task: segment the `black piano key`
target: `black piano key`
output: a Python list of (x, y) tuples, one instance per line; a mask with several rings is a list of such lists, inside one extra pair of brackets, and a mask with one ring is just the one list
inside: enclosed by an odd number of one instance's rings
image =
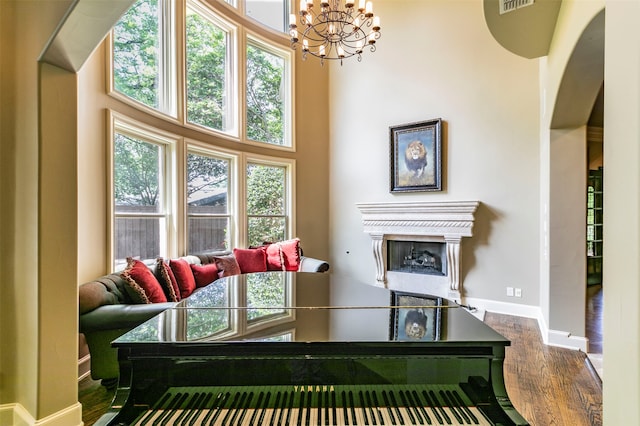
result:
[(394, 415), (393, 408), (391, 405), (389, 398), (388, 400), (387, 392), (383, 389), (382, 394), (385, 405), (387, 408), (387, 412), (392, 422), (392, 425), (397, 425), (396, 420)]
[(267, 392), (265, 396), (264, 401), (260, 415), (256, 424), (256, 426), (262, 426), (264, 421), (264, 418), (269, 407), (270, 400), (271, 398), (271, 392)]
[(311, 425), (312, 402), (312, 392), (309, 392), (307, 396), (306, 413), (306, 425)]
[(213, 392), (207, 392), (202, 394), (202, 398), (187, 417), (183, 420), (183, 424), (187, 426), (194, 426), (197, 418), (201, 412), (206, 407), (213, 396)]
[(430, 390), (429, 393), (436, 409), (438, 410), (447, 424), (452, 424), (451, 418), (449, 416), (443, 408), (442, 405), (433, 390)]
[(431, 409), (438, 423), (439, 424), (443, 424), (443, 419), (439, 412), (438, 411), (436, 405), (431, 399), (431, 398), (426, 390), (423, 390), (422, 395), (425, 399), (427, 402), (427, 404)]
[(459, 424), (463, 424), (463, 420), (461, 416), (456, 409), (455, 404), (450, 400), (449, 396), (444, 390), (440, 390), (439, 393), (441, 397), (445, 402), (446, 406), (450, 407), (450, 411), (454, 416), (458, 422)]
[(270, 426), (274, 426), (275, 424), (276, 419), (277, 415), (277, 409), (279, 408), (281, 396), (281, 392), (279, 390), (276, 394), (276, 397), (273, 409), (273, 414), (270, 420)]
[(470, 419), (463, 408), (453, 395), (453, 394), (450, 390), (446, 390), (445, 393), (446, 394), (451, 406), (454, 407), (459, 416), (463, 419), (462, 423), (467, 424), (471, 424), (471, 420)]
[(323, 400), (325, 392), (324, 390), (320, 390), (320, 392), (317, 388), (314, 396), (316, 399), (317, 411), (316, 409), (317, 415), (317, 419), (316, 426), (322, 426), (323, 422), (322, 423), (323, 411)]
[(374, 407), (376, 407), (376, 408), (378, 415), (380, 423), (380, 424), (384, 426), (385, 422), (384, 417), (380, 408), (379, 399), (378, 401), (376, 390), (371, 391)]
[(412, 393), (413, 398), (422, 415), (428, 424), (431, 425), (432, 421), (425, 408), (425, 404), (424, 403), (421, 399), (418, 394), (414, 389)]
[(302, 425), (302, 420), (305, 404), (305, 393), (304, 391), (300, 393), (299, 406), (298, 408), (299, 410), (297, 421), (297, 425), (300, 426)]
[(220, 392), (214, 401), (213, 400), (214, 405), (209, 411), (205, 417), (202, 422), (203, 425), (209, 425), (216, 422), (214, 421), (219, 417), (221, 412), (228, 400), (231, 396), (231, 392), (226, 392), (224, 393)]
[(349, 400), (349, 405), (351, 414), (352, 424), (357, 426), (358, 424), (356, 413), (356, 409), (353, 396), (353, 392), (350, 390), (348, 394)]
[(412, 412), (410, 405), (407, 399), (406, 398), (405, 393), (401, 390), (399, 391), (398, 392), (399, 396), (406, 410), (407, 415), (409, 416), (410, 424), (415, 425), (417, 424), (416, 418)]
[(245, 417), (248, 411), (252, 408), (252, 404), (251, 404), (255, 393), (250, 391), (241, 407), (240, 414), (237, 420), (237, 424), (238, 426), (242, 426)]
[(369, 390), (366, 390), (364, 396), (365, 394), (366, 401), (366, 405), (369, 411), (369, 413), (371, 420), (372, 425), (377, 426), (377, 421), (376, 416), (377, 406), (374, 405)]
[[(325, 389), (324, 394), (324, 404), (325, 414), (324, 419), (325, 417), (325, 423), (324, 421), (325, 426), (329, 426), (330, 422), (330, 403), (329, 405), (330, 398), (330, 394), (333, 393)], [(335, 409), (335, 406), (333, 406), (333, 409)], [(334, 424), (335, 422), (335, 416), (334, 418)]]
[(207, 394), (203, 392), (196, 392), (191, 399), (184, 410), (176, 420), (174, 425), (178, 426), (188, 424), (189, 420), (197, 411), (202, 405), (203, 401), (206, 397)]
[(284, 422), (285, 416), (287, 411), (289, 392), (285, 391), (281, 400), (280, 412), (278, 418), (278, 423), (276, 423), (280, 426), (286, 426)]
[(154, 415), (156, 411), (164, 407), (171, 395), (170, 393), (165, 393), (162, 398), (160, 398), (152, 408), (152, 409), (147, 411), (142, 417), (139, 422), (140, 424), (144, 424), (148, 422), (153, 415)]
[(180, 407), (184, 401), (189, 395), (185, 393), (178, 393), (175, 398), (171, 400), (170, 406), (164, 411), (162, 415), (155, 420), (152, 424), (155, 425), (164, 426), (168, 424), (167, 422), (172, 416), (176, 409)]
[(454, 398), (457, 402), (458, 404), (466, 414), (470, 421), (470, 425), (471, 423), (475, 424), (479, 424), (479, 420), (478, 419), (464, 402), (460, 396), (457, 391), (453, 390), (452, 394)]
[(405, 425), (404, 418), (400, 410), (396, 399), (393, 390), (389, 390), (389, 397), (390, 401), (398, 419), (399, 424), (401, 425)]
[(342, 400), (343, 413), (344, 417), (344, 422), (345, 426), (347, 426), (351, 423), (349, 423), (348, 409), (348, 404), (346, 396), (346, 392), (343, 390), (341, 394)]
[(249, 420), (249, 425), (251, 426), (256, 425), (256, 420), (258, 419), (263, 408), (261, 405), (265, 395), (263, 391), (260, 391), (257, 398), (254, 410)]
[(404, 391), (405, 398), (407, 401), (408, 405), (407, 409), (411, 411), (415, 417), (420, 425), (424, 425), (425, 421), (420, 411), (416, 402), (414, 401), (412, 396), (409, 390), (405, 390), (407, 391)]
[(364, 425), (369, 426), (369, 422), (367, 413), (366, 412), (366, 406), (363, 395), (363, 392), (360, 390), (358, 394), (358, 398), (360, 403), (360, 412), (362, 413), (362, 417), (364, 422)]
[(238, 392), (234, 392), (233, 397), (234, 398), (230, 398), (230, 402), (227, 408), (227, 413), (226, 411), (224, 418), (223, 416), (222, 424), (226, 425), (230, 425), (230, 421), (233, 416), (237, 406), (240, 395)]

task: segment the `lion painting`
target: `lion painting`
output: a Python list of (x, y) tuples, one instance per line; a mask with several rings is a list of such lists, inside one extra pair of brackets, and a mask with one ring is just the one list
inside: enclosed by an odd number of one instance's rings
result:
[(418, 140), (415, 140), (409, 143), (405, 151), (405, 163), (409, 171), (417, 178), (421, 177), (426, 169), (427, 163), (427, 152), (425, 147), (423, 143)]

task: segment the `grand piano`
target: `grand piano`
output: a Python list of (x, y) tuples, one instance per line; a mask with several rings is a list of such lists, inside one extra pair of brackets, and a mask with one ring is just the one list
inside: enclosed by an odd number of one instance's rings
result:
[(119, 384), (111, 409), (95, 424), (102, 425), (492, 425), (528, 425), (508, 399), (503, 376), (503, 361), (509, 341), (460, 306), (446, 299), (398, 294), (385, 289), (358, 283), (331, 286), (328, 274), (270, 272), (221, 278), (173, 307), (112, 342), (119, 352), (120, 373)]

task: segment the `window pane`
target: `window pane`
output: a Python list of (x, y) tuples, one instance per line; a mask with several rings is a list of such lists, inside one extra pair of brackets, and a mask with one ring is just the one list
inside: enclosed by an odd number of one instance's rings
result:
[(197, 253), (220, 250), (225, 250), (229, 248), (229, 220), (226, 218), (190, 217), (188, 222), (189, 230), (189, 239), (188, 243), (189, 253)]
[(285, 105), (286, 99), (285, 80), (285, 59), (252, 44), (247, 44), (247, 89), (246, 97), (247, 119), (247, 137), (252, 140), (278, 145), (285, 145)]
[(205, 251), (228, 249), (230, 236), (229, 232), (228, 189), (230, 164), (228, 160), (191, 153), (187, 157), (187, 197), (189, 220), (189, 252), (194, 253)]
[(115, 221), (115, 257), (117, 265), (126, 263), (126, 257), (135, 257), (141, 259), (155, 259), (161, 255), (161, 247), (160, 234), (161, 224), (165, 221), (160, 218), (141, 218), (119, 217)]
[(249, 215), (285, 215), (285, 179), (286, 172), (285, 167), (264, 165), (249, 163), (247, 166), (247, 211)]
[(209, 20), (192, 10), (188, 10), (186, 23), (187, 95), (187, 120), (192, 123), (204, 126), (215, 130), (226, 131), (233, 126), (231, 119), (229, 100), (230, 100), (228, 78), (228, 51), (229, 34)]
[(282, 241), (286, 239), (286, 219), (280, 218), (250, 217), (248, 220), (248, 240), (250, 246), (256, 246), (260, 245), (264, 242), (269, 242)]
[(159, 90), (158, 77), (160, 73), (159, 49), (160, 45), (158, 11), (158, 0), (138, 0), (115, 25), (113, 33), (113, 68), (114, 88), (125, 95), (150, 107), (159, 109)]
[(207, 156), (189, 153), (187, 159), (187, 199), (190, 213), (209, 213), (226, 214), (228, 211), (228, 203), (227, 198), (229, 179), (229, 161), (225, 159), (219, 159)]
[(258, 245), (265, 241), (278, 241), (286, 239), (286, 192), (285, 181), (286, 171), (285, 167), (255, 164), (249, 163), (247, 167), (247, 204), (248, 226), (248, 244), (253, 245)]
[(286, 303), (285, 276), (281, 274), (250, 274), (246, 275), (247, 301), (247, 306), (253, 309), (248, 309), (247, 315), (249, 321), (253, 321), (267, 317), (280, 316), (286, 311), (283, 309), (264, 309), (267, 308), (277, 308), (284, 307)]
[(246, 0), (246, 14), (261, 23), (278, 31), (286, 32), (288, 29), (288, 23), (285, 27), (285, 17), (288, 17), (288, 1), (282, 0)]
[(114, 148), (114, 188), (116, 212), (121, 213), (127, 212), (144, 213), (160, 213), (161, 181), (160, 164), (162, 147), (158, 145), (149, 143), (120, 134), (116, 134)]

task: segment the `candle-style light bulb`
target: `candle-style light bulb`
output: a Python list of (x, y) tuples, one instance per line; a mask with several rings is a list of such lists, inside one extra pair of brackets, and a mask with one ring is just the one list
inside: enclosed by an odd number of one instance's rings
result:
[(303, 41), (303, 45), (302, 49), (305, 53), (306, 52), (309, 50), (308, 41), (309, 40), (305, 39)]
[(379, 31), (380, 29), (380, 18), (379, 16), (375, 16), (373, 19), (373, 24), (372, 29), (375, 31)]
[(319, 55), (322, 57), (326, 56), (325, 49), (324, 45), (321, 45), (319, 48)]
[(370, 33), (370, 34), (368, 38), (368, 43), (371, 44), (375, 44), (376, 40), (375, 37), (375, 33)]
[(373, 6), (371, 1), (367, 1), (366, 3), (365, 10), (365, 15), (366, 17), (370, 17), (373, 16)]
[(301, 0), (300, 3), (300, 13), (301, 15), (305, 15), (307, 12), (307, 5), (306, 0)]
[(344, 58), (345, 54), (344, 49), (340, 46), (338, 46), (337, 49), (338, 55), (340, 58)]
[(359, 5), (358, 9), (361, 13), (362, 12), (365, 10), (365, 4), (366, 0), (359, 0)]
[(359, 39), (356, 45), (356, 53), (362, 53), (363, 47), (363, 41)]
[(296, 21), (296, 15), (294, 14), (290, 14), (289, 22), (289, 26), (292, 28), (295, 28), (297, 26)]

